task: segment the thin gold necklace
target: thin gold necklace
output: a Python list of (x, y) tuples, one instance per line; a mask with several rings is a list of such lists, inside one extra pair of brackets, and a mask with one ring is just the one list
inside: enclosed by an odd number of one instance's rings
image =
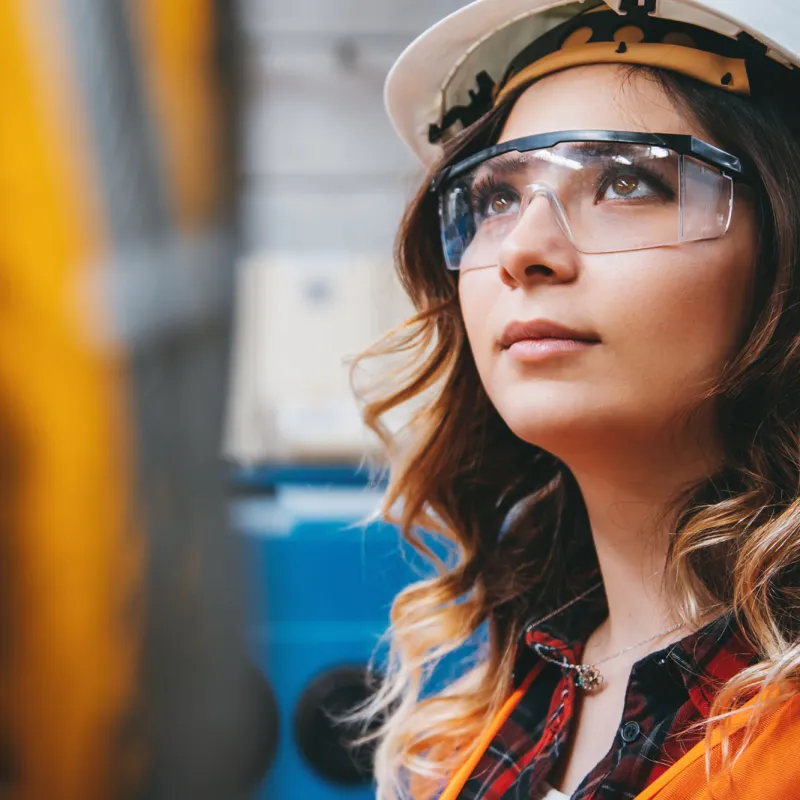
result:
[[(685, 626), (686, 623), (679, 623), (653, 636), (629, 646), (614, 654), (603, 658), (591, 664), (572, 664), (565, 659), (561, 660), (549, 656), (544, 653), (542, 645), (534, 645), (533, 648), (543, 660), (556, 664), (566, 670), (572, 670), (576, 672), (576, 685), (585, 691), (592, 691), (600, 688), (604, 684), (604, 679), (598, 668), (601, 665), (658, 639)], [(526, 625), (526, 631), (530, 631), (539, 625), (555, 616), (582, 599), (604, 584), (600, 581), (567, 603), (534, 622)]]

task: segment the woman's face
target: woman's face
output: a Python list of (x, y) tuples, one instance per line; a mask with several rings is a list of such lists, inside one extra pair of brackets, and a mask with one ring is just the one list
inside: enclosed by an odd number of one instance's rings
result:
[[(459, 293), (464, 323), (480, 377), (497, 410), (517, 436), (561, 456), (578, 448), (653, 442), (666, 431), (674, 436), (676, 420), (695, 407), (700, 396), (736, 352), (748, 317), (756, 254), (755, 215), (737, 194), (730, 231), (719, 239), (629, 252), (589, 255), (576, 251), (561, 231), (548, 202), (540, 196), (503, 243), (499, 266), (468, 270), (459, 275)], [(708, 135), (672, 105), (656, 82), (612, 65), (573, 68), (538, 81), (517, 100), (499, 141), (560, 130), (600, 129), (691, 134), (708, 141)], [(535, 357), (523, 348), (506, 348), (499, 342), (509, 323), (547, 320), (597, 337), (598, 343)], [(709, 414), (704, 425), (711, 429)]]

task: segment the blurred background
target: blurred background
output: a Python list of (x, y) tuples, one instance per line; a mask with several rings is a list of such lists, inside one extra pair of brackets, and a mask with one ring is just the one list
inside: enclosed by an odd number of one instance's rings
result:
[(363, 523), (380, 504), (381, 485), (360, 466), (376, 444), (363, 430), (344, 362), (411, 313), (392, 273), (392, 243), (404, 205), (422, 174), (384, 116), (381, 86), (394, 59), (417, 34), (462, 3), (446, 0), (0, 0), (0, 428), (3, 458), (0, 462), (0, 793), (3, 797), (60, 800), (107, 798), (334, 800), (372, 798), (368, 750), (352, 751), (330, 717), (362, 699), (368, 691), (367, 663), (388, 623), (390, 599), (425, 570), (402, 546), (395, 530), (382, 522)]

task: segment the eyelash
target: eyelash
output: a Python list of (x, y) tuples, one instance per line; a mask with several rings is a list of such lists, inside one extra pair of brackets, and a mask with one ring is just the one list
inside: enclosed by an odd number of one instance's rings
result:
[(665, 183), (663, 179), (653, 171), (635, 162), (624, 167), (616, 167), (608, 170), (595, 190), (596, 199), (602, 192), (606, 190), (615, 179), (622, 175), (631, 175), (644, 178), (650, 187), (665, 200), (675, 200), (675, 191)]
[(482, 179), (480, 183), (472, 186), (469, 193), (471, 206), (474, 211), (483, 209), (490, 198), (500, 190), (505, 189), (509, 189), (513, 192), (514, 190), (506, 184), (500, 182), (493, 176)]

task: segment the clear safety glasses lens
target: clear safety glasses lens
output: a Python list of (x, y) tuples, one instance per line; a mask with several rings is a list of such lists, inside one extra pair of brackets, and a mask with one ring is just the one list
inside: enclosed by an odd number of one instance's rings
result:
[(733, 206), (733, 180), (718, 169), (662, 146), (613, 142), (570, 142), (539, 150), (503, 153), (480, 163), (470, 171), (445, 183), (439, 190), (441, 234), (448, 269), (465, 270), (502, 264), (502, 248), (509, 238), (519, 236), (534, 242), (537, 231), (556, 222), (577, 251), (589, 254), (629, 251), (718, 238), (728, 232)]

